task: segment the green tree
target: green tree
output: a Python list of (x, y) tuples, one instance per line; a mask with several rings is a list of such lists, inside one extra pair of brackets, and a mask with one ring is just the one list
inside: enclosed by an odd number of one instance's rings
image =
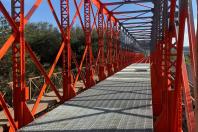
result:
[(25, 29), (25, 37), (27, 41), (30, 45), (35, 53), (39, 56), (40, 60), (40, 62), (44, 64), (45, 63), (51, 63), (54, 59), (59, 49), (61, 41), (61, 36), (58, 30), (50, 24), (46, 22), (41, 22), (37, 23), (33, 23), (27, 24), (26, 28)]

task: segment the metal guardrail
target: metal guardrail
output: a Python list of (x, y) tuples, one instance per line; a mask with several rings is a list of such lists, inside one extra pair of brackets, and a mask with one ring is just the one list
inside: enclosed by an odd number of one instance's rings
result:
[[(38, 94), (40, 91), (40, 89), (45, 81), (45, 78), (42, 76), (35, 76), (37, 77), (28, 78), (26, 84), (29, 91), (29, 100), (30, 100), (38, 96)], [(54, 72), (51, 78), (51, 79), (53, 82), (57, 87), (58, 88), (60, 89), (62, 86), (62, 79), (61, 77), (62, 73), (60, 72), (56, 72), (55, 74)], [(8, 86), (12, 91), (13, 87), (13, 82), (9, 82), (8, 85)], [(45, 91), (45, 93), (49, 92), (51, 91), (48, 87)], [(4, 93), (4, 96), (6, 96), (6, 93)]]

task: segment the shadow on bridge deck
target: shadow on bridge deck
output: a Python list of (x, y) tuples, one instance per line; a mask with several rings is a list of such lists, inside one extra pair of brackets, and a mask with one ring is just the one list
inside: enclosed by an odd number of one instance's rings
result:
[(20, 130), (22, 131), (51, 131), (80, 132), (130, 132), (135, 131), (139, 132), (148, 131), (153, 131), (152, 99), (150, 77), (149, 64), (134, 64), (129, 66), (121, 71), (101, 82), (94, 86), (90, 89), (80, 94), (71, 100), (66, 102), (45, 115), (37, 119), (25, 127)]

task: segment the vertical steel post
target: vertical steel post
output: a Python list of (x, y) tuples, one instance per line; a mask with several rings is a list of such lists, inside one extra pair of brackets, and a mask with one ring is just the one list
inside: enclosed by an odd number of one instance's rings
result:
[[(155, 130), (158, 131), (172, 131), (170, 132), (178, 131), (182, 131), (182, 124), (181, 126), (182, 120), (181, 121), (182, 117), (182, 110), (181, 79), (181, 69), (183, 50), (184, 30), (185, 26), (186, 12), (186, 7), (187, 3), (185, 4), (183, 3), (187, 2), (182, 0), (181, 6), (179, 10), (179, 33), (177, 38), (177, 36), (175, 24), (175, 16), (176, 2), (175, 0), (171, 0), (170, 21), (168, 35), (166, 35), (166, 23), (162, 23), (165, 28), (162, 33), (158, 29), (158, 37), (157, 35), (158, 42), (161, 38), (161, 33), (163, 36), (163, 41), (161, 49), (162, 49), (162, 54), (161, 59), (165, 62), (161, 64), (165, 65), (162, 68), (162, 75), (164, 76), (163, 81), (163, 90), (162, 88), (163, 96), (162, 100), (163, 106), (162, 111), (160, 115), (155, 124)], [(161, 29), (161, 27), (158, 28)], [(163, 11), (158, 11), (161, 12)]]
[(24, 27), (25, 29), (24, 24), (24, 0), (21, 0), (20, 3), (21, 4), (20, 9), (20, 24), (19, 28), (20, 36), (20, 72), (21, 70), (20, 75), (20, 95), (21, 95), (20, 99), (21, 97), (20, 101), (21, 100), (19, 105), (20, 109), (19, 107), (20, 111), (19, 109), (21, 115), (19, 119), (20, 119), (19, 122), (19, 127), (23, 126), (24, 124), (24, 113), (23, 113), (25, 102), (25, 44)]
[[(155, 114), (157, 120), (155, 122), (155, 130), (158, 131), (169, 131), (169, 129), (168, 125), (171, 124), (170, 121), (171, 116), (169, 116), (170, 105), (169, 100), (169, 93), (171, 94), (172, 92), (168, 90), (170, 90), (171, 84), (169, 80), (170, 79), (170, 70), (169, 72), (170, 64), (169, 41), (168, 42), (169, 38), (168, 36), (164, 36), (162, 35), (166, 35), (162, 32), (166, 30), (165, 23), (168, 19), (165, 18), (163, 14), (166, 14), (163, 12), (167, 12), (166, 7), (167, 1), (154, 1), (155, 6), (154, 9), (154, 21), (152, 31), (152, 42), (151, 51), (153, 55), (152, 61), (153, 60), (154, 61), (152, 67), (152, 86), (154, 110), (154, 116)], [(159, 89), (158, 82), (155, 81), (157, 80), (160, 79), (159, 81), (162, 85)], [(164, 8), (162, 8), (163, 3), (164, 4)]]
[(108, 54), (107, 60), (108, 62), (107, 61), (108, 76), (111, 76), (113, 73), (113, 66), (112, 61), (113, 63), (112, 56), (112, 26), (111, 15), (109, 15), (107, 19), (108, 19), (107, 22), (107, 47), (108, 51), (107, 55)]
[(113, 36), (114, 42), (113, 46), (114, 44), (114, 63), (113, 61), (114, 65), (114, 72), (117, 72), (118, 70), (118, 38), (119, 40), (118, 35), (118, 25), (116, 21), (114, 24), (114, 30), (113, 28), (114, 31), (113, 32), (114, 36), (113, 34), (114, 38)]
[(182, 131), (182, 83), (182, 73), (181, 75), (182, 67), (183, 51), (184, 36), (185, 30), (185, 24), (187, 16), (187, 7), (186, 5), (188, 4), (186, 0), (181, 0), (181, 4), (179, 14), (179, 31), (178, 35), (177, 50), (176, 70), (175, 74), (176, 74), (175, 78), (174, 91), (174, 100), (173, 105), (176, 106), (176, 110), (175, 108), (173, 112), (174, 118), (174, 126), (172, 130), (176, 131)]
[(16, 123), (17, 128), (20, 128), (33, 120), (33, 118), (31, 114), (26, 105), (27, 89), (25, 83), (25, 41), (24, 30), (25, 26), (24, 19), (24, 0), (12, 0), (11, 4), (12, 8), (12, 17), (13, 19), (16, 23), (19, 29), (19, 33), (16, 40), (13, 45), (12, 47), (13, 69), (13, 101), (14, 115), (14, 119)]
[(66, 36), (66, 40), (65, 41), (63, 37), (62, 40), (63, 42), (64, 40), (65, 46), (62, 55), (63, 71), (62, 69), (63, 85), (63, 100), (66, 100), (71, 98), (75, 96), (76, 94), (74, 87), (72, 86), (72, 82), (71, 65), (71, 55), (70, 38), (70, 15), (69, 0), (62, 0), (60, 1), (61, 17), (61, 25), (63, 29), (65, 34), (64, 35)]
[(84, 0), (84, 19), (85, 35), (85, 44), (86, 44), (88, 48), (88, 52), (86, 56), (86, 86), (89, 88), (95, 84), (93, 69), (92, 63), (93, 63), (92, 57), (92, 53), (91, 38), (91, 18), (90, 16), (91, 4), (90, 0)]
[(118, 32), (117, 45), (117, 51), (118, 49), (117, 54), (118, 58), (117, 56), (118, 60), (118, 63), (117, 61), (118, 65), (119, 66), (117, 66), (119, 71), (120, 69), (121, 71), (121, 49), (120, 51), (121, 45), (121, 39), (120, 41), (121, 35), (121, 27), (122, 26), (118, 25)]
[(192, 0), (189, 0), (188, 7), (188, 15), (187, 17), (188, 27), (189, 43), (191, 63), (192, 75), (194, 87), (194, 92), (193, 92), (195, 100), (195, 111), (194, 109), (195, 113), (196, 127), (198, 130), (198, 70), (197, 72), (198, 68), (196, 67), (197, 65), (197, 54), (198, 56), (197, 52), (198, 50), (197, 41), (198, 43), (196, 36), (195, 28), (194, 23), (194, 18), (193, 11)]
[[(194, 92), (197, 92), (196, 95), (197, 93), (196, 98), (197, 102), (196, 100), (197, 104), (196, 103), (197, 106), (195, 112), (195, 116), (197, 124), (196, 125), (197, 130), (198, 128), (198, 60), (197, 62), (198, 54), (198, 31), (197, 29), (196, 35), (196, 39), (195, 43), (196, 42), (195, 49), (194, 53), (195, 51), (195, 61), (196, 59), (195, 64), (195, 71), (196, 69), (195, 74), (195, 83), (196, 81), (195, 87), (196, 91)], [(197, 8), (198, 6), (198, 0), (196, 0), (197, 4)], [(198, 15), (198, 7), (197, 9), (197, 17)], [(197, 28), (198, 26), (198, 21), (197, 23)]]
[(103, 25), (104, 27), (103, 22), (104, 24), (103, 8), (101, 7), (100, 7), (98, 15), (98, 43), (100, 56), (99, 57), (99, 79), (100, 81), (105, 79), (106, 77), (105, 71), (105, 67), (104, 52), (104, 29)]
[[(196, 127), (198, 130), (198, 59), (197, 61), (198, 57), (198, 31), (197, 29), (196, 35), (196, 39), (195, 54), (195, 65), (196, 69), (195, 67), (196, 71), (195, 79), (196, 83), (195, 85), (196, 91), (194, 92), (197, 92), (196, 95), (197, 93), (196, 98), (197, 96), (196, 100), (197, 104), (195, 105), (197, 105), (195, 113), (197, 114), (195, 114), (196, 122)], [(198, 6), (198, 2), (197, 0), (197, 4)], [(198, 17), (198, 13), (197, 11), (197, 15)], [(197, 25), (198, 27), (198, 22)], [(197, 10), (198, 12), (198, 9)]]
[[(20, 109), (20, 105), (19, 105), (21, 101), (20, 96), (20, 87), (21, 89), (20, 82), (20, 78), (21, 80), (20, 73), (21, 70), (20, 65), (20, 48), (19, 39), (15, 40), (15, 41), (12, 46), (12, 51), (13, 67), (13, 101), (14, 115), (14, 119), (18, 128), (19, 124), (19, 122), (21, 113)], [(13, 20), (17, 23), (18, 28), (19, 28), (20, 18), (20, 6), (18, 7), (15, 5), (21, 5), (21, 4), (20, 0), (12, 0), (12, 16)]]

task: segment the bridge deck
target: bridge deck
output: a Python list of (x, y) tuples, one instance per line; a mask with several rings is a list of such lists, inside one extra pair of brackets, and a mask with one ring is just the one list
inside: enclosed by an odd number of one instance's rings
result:
[[(149, 65), (145, 64), (133, 64), (112, 76), (94, 86), (90, 89), (80, 94), (71, 100), (66, 102), (45, 115), (37, 119), (25, 127), (20, 130), (23, 131), (55, 131), (78, 132), (127, 132), (136, 131), (140, 132), (145, 131), (153, 131), (153, 122), (152, 105), (152, 101), (150, 77)], [(147, 69), (147, 71), (144, 70)]]

